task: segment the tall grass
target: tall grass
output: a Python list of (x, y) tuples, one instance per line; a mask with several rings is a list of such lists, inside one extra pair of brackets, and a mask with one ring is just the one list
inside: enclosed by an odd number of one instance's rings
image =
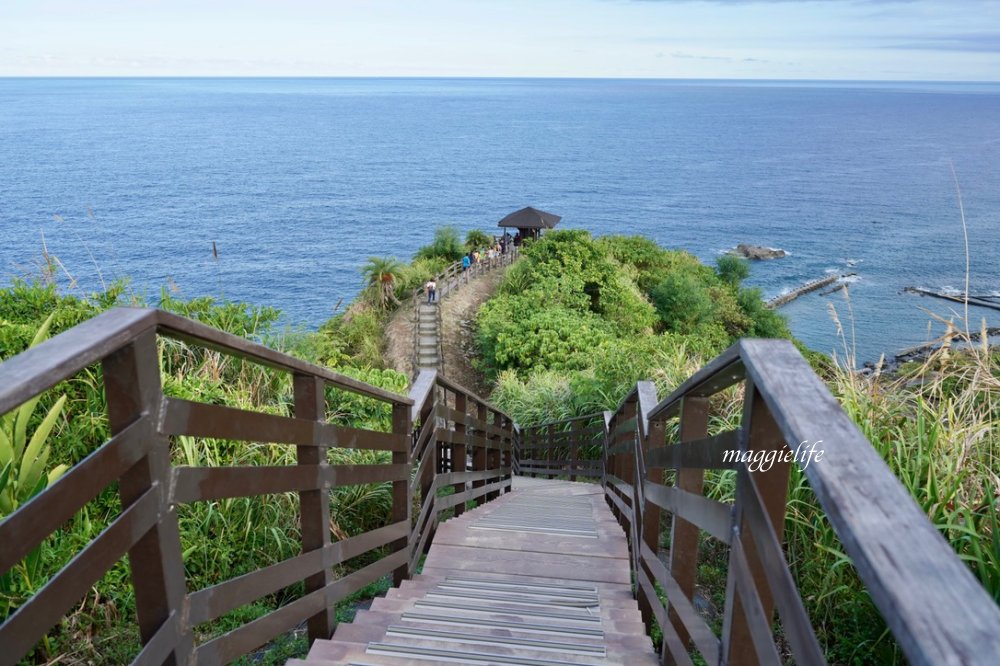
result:
[[(194, 503), (177, 507), (188, 590), (201, 589), (297, 555), (301, 549), (298, 494), (280, 494)], [(161, 338), (158, 350), (165, 395), (284, 416), (292, 416), (293, 394), (290, 376), (210, 349)], [(139, 646), (127, 558), (122, 560), (106, 574), (32, 655), (34, 662), (121, 663), (131, 660)], [(48, 466), (76, 464), (109, 437), (101, 368), (92, 366), (43, 395), (27, 433), (33, 433), (61, 396), (66, 396), (63, 412), (46, 440), (52, 449)], [(0, 621), (22, 604), (121, 513), (116, 487), (110, 487), (89, 503), (19, 568), (17, 577), (0, 585)], [(119, 302), (119, 298), (105, 294), (86, 299), (64, 296), (46, 284), (19, 283), (9, 290), (0, 290), (0, 360), (25, 349), (42, 321), (51, 316), (55, 334)], [(272, 327), (279, 313), (269, 309), (205, 299), (184, 301), (164, 292), (159, 305), (235, 334), (269, 343), (313, 362), (323, 362), (316, 352), (325, 349), (324, 334), (278, 336)], [(171, 442), (171, 453), (174, 465), (203, 466), (251, 465), (264, 466), (296, 464), (294, 446), (180, 437)], [(332, 539), (339, 540), (387, 523), (392, 499), (388, 483), (335, 488), (331, 494), (330, 510)], [(388, 405), (329, 387), (327, 397), (328, 420), (337, 424), (387, 431), (392, 418)], [(212, 637), (297, 598), (302, 586), (295, 585), (197, 629), (200, 638)], [(405, 392), (407, 378), (392, 371), (339, 367), (341, 372), (398, 392)], [(377, 464), (389, 462), (389, 453), (331, 448), (330, 464)], [(344, 573), (364, 562), (351, 561), (336, 572)]]

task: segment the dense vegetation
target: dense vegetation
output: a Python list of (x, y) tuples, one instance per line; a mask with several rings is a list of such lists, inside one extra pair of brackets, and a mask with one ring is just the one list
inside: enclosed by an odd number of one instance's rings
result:
[(637, 380), (661, 376), (664, 387), (682, 378), (670, 372), (711, 358), (740, 336), (788, 337), (787, 325), (778, 314), (764, 308), (758, 291), (740, 286), (747, 272), (745, 260), (725, 256), (714, 271), (686, 252), (667, 250), (642, 237), (610, 236), (594, 239), (584, 231), (558, 231), (524, 247), (523, 258), (510, 268), (495, 297), (482, 306), (477, 319), (482, 368), (497, 377), (496, 399), (525, 424), (613, 408)]
[[(0, 291), (0, 361), (113, 307), (154, 305), (285, 352), (397, 393), (406, 393), (409, 378), (384, 366), (381, 351), (384, 326), (401, 300), (466, 252), (492, 242), (484, 232), (472, 231), (463, 242), (454, 227), (441, 227), (409, 265), (390, 257), (370, 257), (361, 269), (365, 287), (352, 304), (313, 333), (278, 328), (279, 310), (206, 297), (184, 300), (165, 290), (152, 302), (135, 295), (126, 283), (112, 284), (105, 292), (88, 295), (61, 293), (51, 266), (35, 280), (18, 280)], [(100, 366), (93, 366), (42, 395), (39, 400), (0, 418), (0, 521), (66, 469), (84, 458), (109, 437)], [(203, 502), (178, 508), (188, 590), (199, 590), (299, 554), (300, 544), (297, 494)], [(291, 416), (292, 388), (289, 376), (178, 341), (159, 341), (165, 394), (170, 396)], [(128, 662), (139, 649), (127, 560), (120, 561), (33, 654), (31, 660), (118, 664)], [(8, 616), (121, 513), (116, 487), (102, 493), (10, 573), (0, 577), (0, 621)], [(181, 437), (171, 447), (175, 465), (294, 465), (295, 447)], [(331, 497), (331, 529), (336, 540), (385, 525), (392, 507), (389, 483), (336, 488)], [(328, 420), (338, 424), (389, 431), (391, 415), (385, 404), (331, 388), (327, 395)], [(300, 585), (296, 585), (198, 628), (200, 640), (228, 631), (300, 596)], [(389, 453), (334, 448), (330, 453), (330, 464), (371, 464), (389, 462)], [(290, 636), (266, 657), (275, 664), (303, 652), (304, 637)], [(342, 620), (353, 612), (353, 601), (385, 590), (385, 579), (357, 593), (336, 610)], [(344, 565), (340, 574), (368, 563), (359, 558)]]
[[(525, 425), (614, 407), (639, 379), (652, 379), (663, 396), (740, 336), (788, 337), (783, 318), (765, 308), (758, 292), (741, 285), (749, 270), (744, 260), (724, 256), (711, 268), (684, 252), (666, 250), (644, 238), (615, 236), (594, 239), (582, 231), (562, 231), (525, 245), (522, 259), (510, 268), (496, 296), (482, 308), (477, 319), (481, 369), (495, 381), (494, 401)], [(1000, 447), (1000, 360), (986, 348), (960, 354), (943, 352), (891, 376), (863, 376), (814, 353), (806, 356), (937, 527), (993, 595), (1000, 599), (1000, 534), (997, 530), (996, 452)], [(410, 264), (374, 256), (364, 265), (365, 290), (347, 309), (314, 332), (279, 330), (277, 310), (204, 298), (182, 300), (165, 291), (150, 303), (398, 392), (406, 391), (407, 378), (384, 367), (381, 350), (384, 327), (399, 302), (431, 276), (490, 237), (473, 233), (463, 241), (455, 229), (441, 228)], [(832, 663), (902, 663), (901, 657), (802, 475), (793, 470), (785, 532), (792, 570)], [(0, 418), (0, 519), (105, 440), (108, 434), (99, 367), (92, 367), (43, 395), (39, 403)], [(183, 508), (180, 517), (189, 589), (196, 590), (298, 553), (298, 498), (290, 495), (201, 503)], [(169, 395), (283, 414), (290, 414), (291, 385), (284, 375), (179, 342), (160, 343), (165, 389)], [(33, 659), (120, 663), (136, 652), (137, 640), (127, 562), (123, 561), (105, 576), (36, 653)], [(48, 278), (0, 289), (0, 361), (113, 306), (145, 304), (122, 283), (88, 297), (60, 293)], [(9, 575), (0, 578), (0, 618), (4, 618), (105, 527), (121, 510), (115, 488), (99, 496)], [(179, 438), (172, 449), (176, 464), (287, 464), (295, 461), (292, 448)], [(384, 523), (391, 500), (386, 484), (337, 489), (331, 501), (332, 528), (338, 539)], [(699, 586), (708, 618), (717, 628), (723, 601), (727, 552), (708, 539), (702, 544)], [(378, 403), (341, 392), (329, 393), (329, 418), (348, 425), (387, 430), (389, 415)], [(296, 597), (295, 586), (197, 629), (202, 639), (226, 631)], [(742, 394), (733, 388), (714, 403), (713, 432), (738, 426)], [(706, 490), (714, 498), (732, 500), (732, 474), (708, 474)], [(337, 462), (371, 463), (382, 459), (369, 451), (331, 451)], [(302, 649), (301, 637), (271, 653), (278, 662)], [(27, 465), (4, 466), (15, 457), (30, 459)], [(378, 584), (360, 594), (375, 594)]]
[[(196, 503), (178, 508), (189, 590), (200, 589), (299, 554), (298, 499), (292, 494)], [(161, 341), (160, 348), (165, 393), (178, 397), (287, 415), (291, 415), (291, 382), (289, 376), (175, 341)], [(49, 451), (46, 461), (24, 447), (14, 448), (14, 459), (36, 460), (52, 471), (78, 462), (109, 437), (100, 367), (91, 367), (43, 395), (39, 405), (19, 410), (0, 422), (0, 472), (6, 465), (3, 442), (16, 439), (11, 416), (26, 414), (23, 440), (42, 430), (46, 413), (61, 406), (50, 435), (41, 437)], [(89, 595), (40, 648), (36, 658), (46, 660), (62, 655), (65, 661), (124, 663), (135, 653), (134, 601), (124, 559), (96, 585)], [(18, 282), (0, 292), (0, 360), (25, 349), (48, 326), (53, 335), (116, 305), (144, 305), (119, 284), (102, 294), (84, 298), (59, 293), (54, 284)], [(109, 488), (10, 573), (0, 578), (0, 618), (6, 617), (78, 551), (99, 534), (121, 510), (116, 488)], [(325, 361), (316, 352), (332, 347), (325, 334), (283, 333), (274, 329), (279, 311), (240, 303), (220, 303), (208, 297), (184, 301), (164, 293), (155, 305), (191, 317), (234, 334), (261, 341), (311, 361)], [(176, 465), (279, 465), (295, 463), (295, 447), (250, 444), (209, 439), (178, 438), (172, 450)], [(382, 525), (391, 506), (391, 493), (385, 483), (336, 489), (331, 500), (331, 527), (340, 539)], [(331, 389), (328, 399), (329, 419), (343, 424), (382, 430), (389, 430), (391, 414), (381, 403)], [(215, 635), (297, 597), (299, 590), (295, 586), (198, 629), (203, 637)], [(406, 392), (407, 378), (393, 371), (344, 365), (337, 368), (344, 373), (397, 392)], [(0, 519), (44, 485), (26, 489), (0, 473)], [(388, 461), (387, 453), (331, 449), (331, 463), (369, 464)]]
[[(739, 286), (747, 274), (745, 261), (724, 257), (713, 270), (686, 253), (664, 250), (644, 238), (606, 237), (594, 240), (583, 232), (557, 232), (523, 248), (523, 258), (509, 271), (496, 296), (481, 309), (478, 320), (482, 367), (496, 376), (495, 402), (524, 425), (614, 408), (639, 379), (652, 379), (663, 396), (740, 336), (788, 336), (782, 319), (764, 307), (758, 292)], [(985, 347), (958, 354), (943, 351), (892, 376), (858, 374), (850, 366), (851, 351), (846, 344), (841, 365), (817, 354), (805, 353), (838, 399), (934, 523), (995, 599), (1000, 599), (1000, 533), (997, 529), (997, 455), (1000, 445), (1000, 358)], [(793, 467), (785, 529), (788, 556), (794, 576), (832, 664), (903, 663), (903, 659), (801, 472)], [(700, 549), (699, 590), (709, 622), (720, 630), (728, 555), (725, 547), (707, 538)], [(742, 390), (730, 389), (713, 402), (712, 433), (739, 426)], [(734, 491), (733, 472), (707, 474), (705, 491), (714, 498), (731, 502)]]

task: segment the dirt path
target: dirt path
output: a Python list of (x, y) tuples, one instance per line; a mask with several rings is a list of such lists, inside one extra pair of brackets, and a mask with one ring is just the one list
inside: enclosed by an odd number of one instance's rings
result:
[[(479, 308), (496, 290), (506, 269), (498, 269), (475, 278), (468, 285), (463, 285), (441, 301), (442, 335), (445, 374), (448, 378), (482, 396), (487, 397), (490, 389), (482, 375), (472, 368), (471, 360), (475, 355), (474, 332), (473, 328), (475, 315)], [(397, 311), (386, 328), (384, 357), (387, 366), (412, 377), (413, 363), (413, 312), (408, 303)]]

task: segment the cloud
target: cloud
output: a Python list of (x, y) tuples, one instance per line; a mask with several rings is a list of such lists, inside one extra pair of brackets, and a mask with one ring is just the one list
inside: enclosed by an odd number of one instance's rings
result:
[(982, 32), (980, 33), (968, 33), (933, 35), (923, 35), (900, 38), (894, 38), (904, 40), (885, 44), (882, 48), (904, 50), (945, 51), (987, 53), (1000, 53), (1000, 32)]
[(717, 61), (732, 62), (733, 59), (729, 57), (719, 56), (700, 55), (683, 52), (671, 52), (670, 57), (677, 59), (689, 59), (713, 61)]

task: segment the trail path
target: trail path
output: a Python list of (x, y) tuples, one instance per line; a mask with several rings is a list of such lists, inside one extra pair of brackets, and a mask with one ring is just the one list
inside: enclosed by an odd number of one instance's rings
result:
[[(471, 360), (475, 354), (474, 331), (474, 319), (479, 307), (494, 294), (507, 268), (498, 268), (476, 277), (467, 284), (462, 285), (440, 301), (442, 327), (440, 332), (443, 351), (445, 372), (450, 379), (480, 395), (488, 394), (489, 388), (483, 376), (472, 367)], [(384, 357), (387, 366), (412, 377), (413, 369), (414, 322), (411, 308), (401, 307), (393, 316), (386, 328)], [(421, 316), (424, 320), (423, 327), (430, 330), (428, 323), (432, 318), (433, 306), (426, 308), (427, 312)], [(428, 342), (428, 350), (433, 343)]]

